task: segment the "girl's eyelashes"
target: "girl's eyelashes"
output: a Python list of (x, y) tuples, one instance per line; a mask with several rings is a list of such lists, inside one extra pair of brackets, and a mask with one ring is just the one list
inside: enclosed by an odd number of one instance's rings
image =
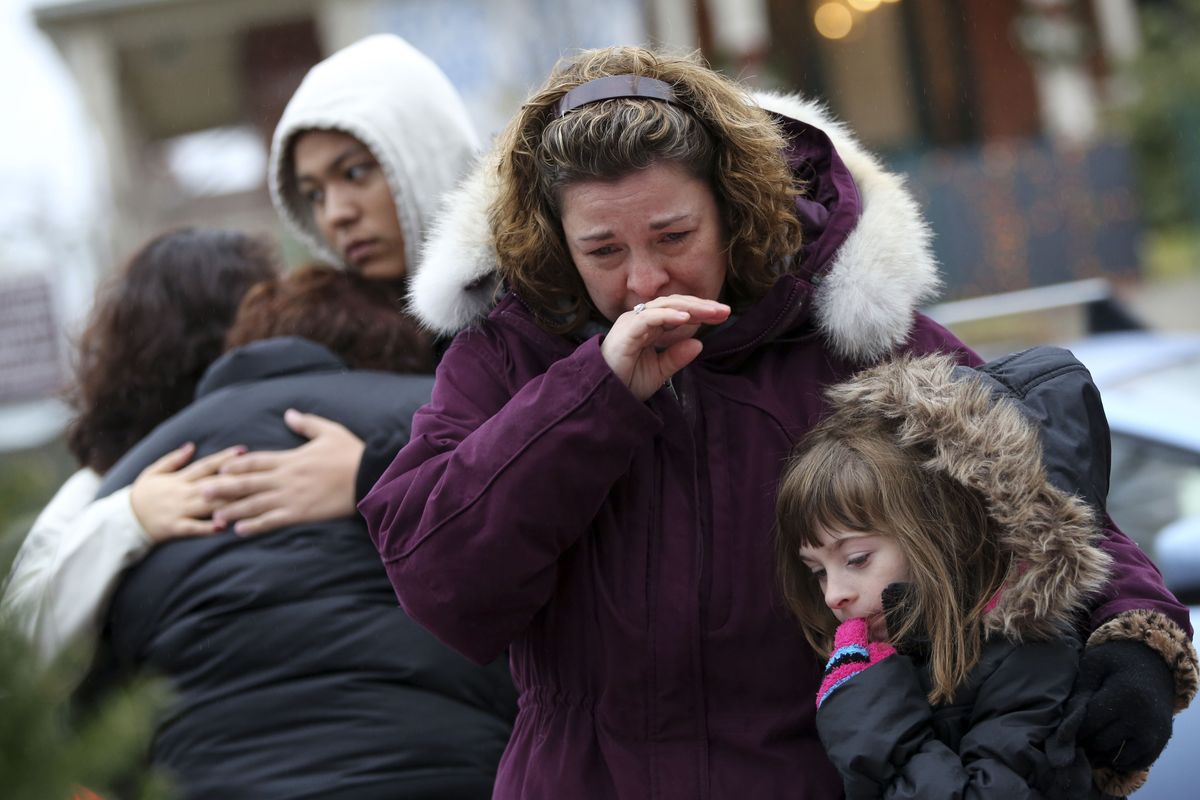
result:
[(667, 243), (677, 243), (682, 241), (690, 235), (691, 231), (677, 231), (664, 234), (661, 240)]
[(848, 566), (857, 567), (861, 567), (866, 565), (870, 557), (870, 553), (861, 553), (850, 557), (847, 561)]
[(587, 255), (593, 257), (604, 257), (612, 254), (616, 252), (617, 248), (611, 245), (605, 245), (587, 252)]

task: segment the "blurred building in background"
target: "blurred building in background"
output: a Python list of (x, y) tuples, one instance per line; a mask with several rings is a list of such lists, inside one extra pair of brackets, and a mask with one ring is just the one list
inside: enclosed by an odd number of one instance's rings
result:
[(292, 263), (306, 256), (278, 224), (264, 184), (269, 137), (284, 106), (308, 68), (331, 52), (368, 34), (387, 31), (402, 35), (436, 61), (460, 89), (484, 138), (494, 134), (561, 55), (578, 48), (645, 41), (703, 53), (714, 65), (756, 87), (796, 91), (822, 99), (892, 166), (907, 173), (931, 219), (951, 299), (1089, 277), (1129, 278), (1138, 274), (1139, 211), (1129, 147), (1109, 134), (1105, 119), (1134, 93), (1125, 68), (1139, 50), (1139, 5), (1132, 0), (612, 0), (601, 5), (588, 0), (34, 0), (35, 23), (53, 42), (79, 89), (94, 136), (103, 147), (108, 184), (100, 235), (65, 243), (56, 234), (0, 263), (0, 420), (17, 405), (52, 395), (62, 383), (69, 344), (61, 331), (79, 318), (98, 276), (120, 263), (143, 241), (164, 229), (185, 224), (228, 226), (277, 236)]
[(1127, 68), (1139, 48), (1138, 10), (1133, 0), (821, 0), (811, 2), (769, 0), (765, 4), (770, 44), (731, 54), (733, 63), (752, 64), (769, 80), (819, 96), (893, 166), (907, 173), (931, 220), (951, 299), (1093, 277), (1130, 278), (1138, 272), (1139, 218), (1130, 148), (1108, 135), (1102, 122), (1128, 97)]
[(327, 54), (371, 32), (390, 31), (403, 35), (439, 63), (463, 93), (484, 134), (494, 133), (562, 53), (578, 47), (649, 41), (702, 51), (712, 62), (753, 85), (794, 90), (822, 98), (874, 149), (908, 173), (930, 212), (953, 297), (1012, 289), (1076, 277), (1127, 276), (1137, 272), (1137, 210), (1128, 151), (1103, 135), (1102, 117), (1127, 94), (1123, 67), (1138, 53), (1138, 12), (1135, 0), (616, 0), (601, 7), (585, 0), (71, 0), (38, 5), (37, 24), (50, 35), (78, 81), (108, 155), (114, 207), (112, 248), (121, 255), (166, 226), (190, 223), (230, 225), (282, 235), (264, 192), (266, 142), (285, 103), (307, 69)]
[(482, 133), (494, 132), (566, 48), (645, 40), (642, 6), (637, 0), (614, 0), (601, 9), (579, 0), (71, 0), (40, 3), (35, 12), (39, 27), (51, 37), (80, 86), (106, 150), (116, 213), (113, 221), (114, 251), (122, 254), (165, 227), (182, 224), (222, 225), (283, 235), (268, 201), (265, 184), (267, 147), (275, 122), (308, 68), (328, 54), (370, 33), (393, 32), (402, 35), (437, 62), (461, 91)]

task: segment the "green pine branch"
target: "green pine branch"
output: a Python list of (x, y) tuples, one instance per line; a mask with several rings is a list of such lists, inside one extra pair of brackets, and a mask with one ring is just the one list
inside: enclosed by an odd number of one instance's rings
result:
[(6, 800), (70, 800), (81, 786), (108, 800), (166, 800), (171, 797), (169, 781), (148, 769), (147, 754), (159, 714), (165, 709), (170, 697), (164, 682), (142, 679), (106, 698), (80, 720), (70, 712), (70, 694), (86, 662), (78, 651), (69, 651), (50, 665), (41, 662), (34, 648), (11, 619), (0, 617), (0, 796)]

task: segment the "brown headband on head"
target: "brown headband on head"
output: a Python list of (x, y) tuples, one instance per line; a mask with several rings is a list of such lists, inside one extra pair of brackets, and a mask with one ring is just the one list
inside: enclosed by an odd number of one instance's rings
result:
[(676, 105), (681, 105), (670, 85), (658, 79), (630, 74), (600, 77), (584, 83), (568, 91), (561, 99), (558, 105), (556, 118), (560, 118), (571, 111), (584, 105), (603, 100), (619, 98), (641, 98), (652, 99)]

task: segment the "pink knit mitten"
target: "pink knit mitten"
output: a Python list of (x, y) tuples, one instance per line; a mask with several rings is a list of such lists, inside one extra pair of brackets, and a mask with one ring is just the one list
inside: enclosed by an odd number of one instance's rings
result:
[(869, 641), (867, 620), (860, 618), (854, 618), (841, 623), (836, 630), (833, 651), (825, 668), (824, 676), (817, 695), (816, 705), (818, 709), (832, 691), (862, 671), (890, 656), (897, 652), (891, 644)]

